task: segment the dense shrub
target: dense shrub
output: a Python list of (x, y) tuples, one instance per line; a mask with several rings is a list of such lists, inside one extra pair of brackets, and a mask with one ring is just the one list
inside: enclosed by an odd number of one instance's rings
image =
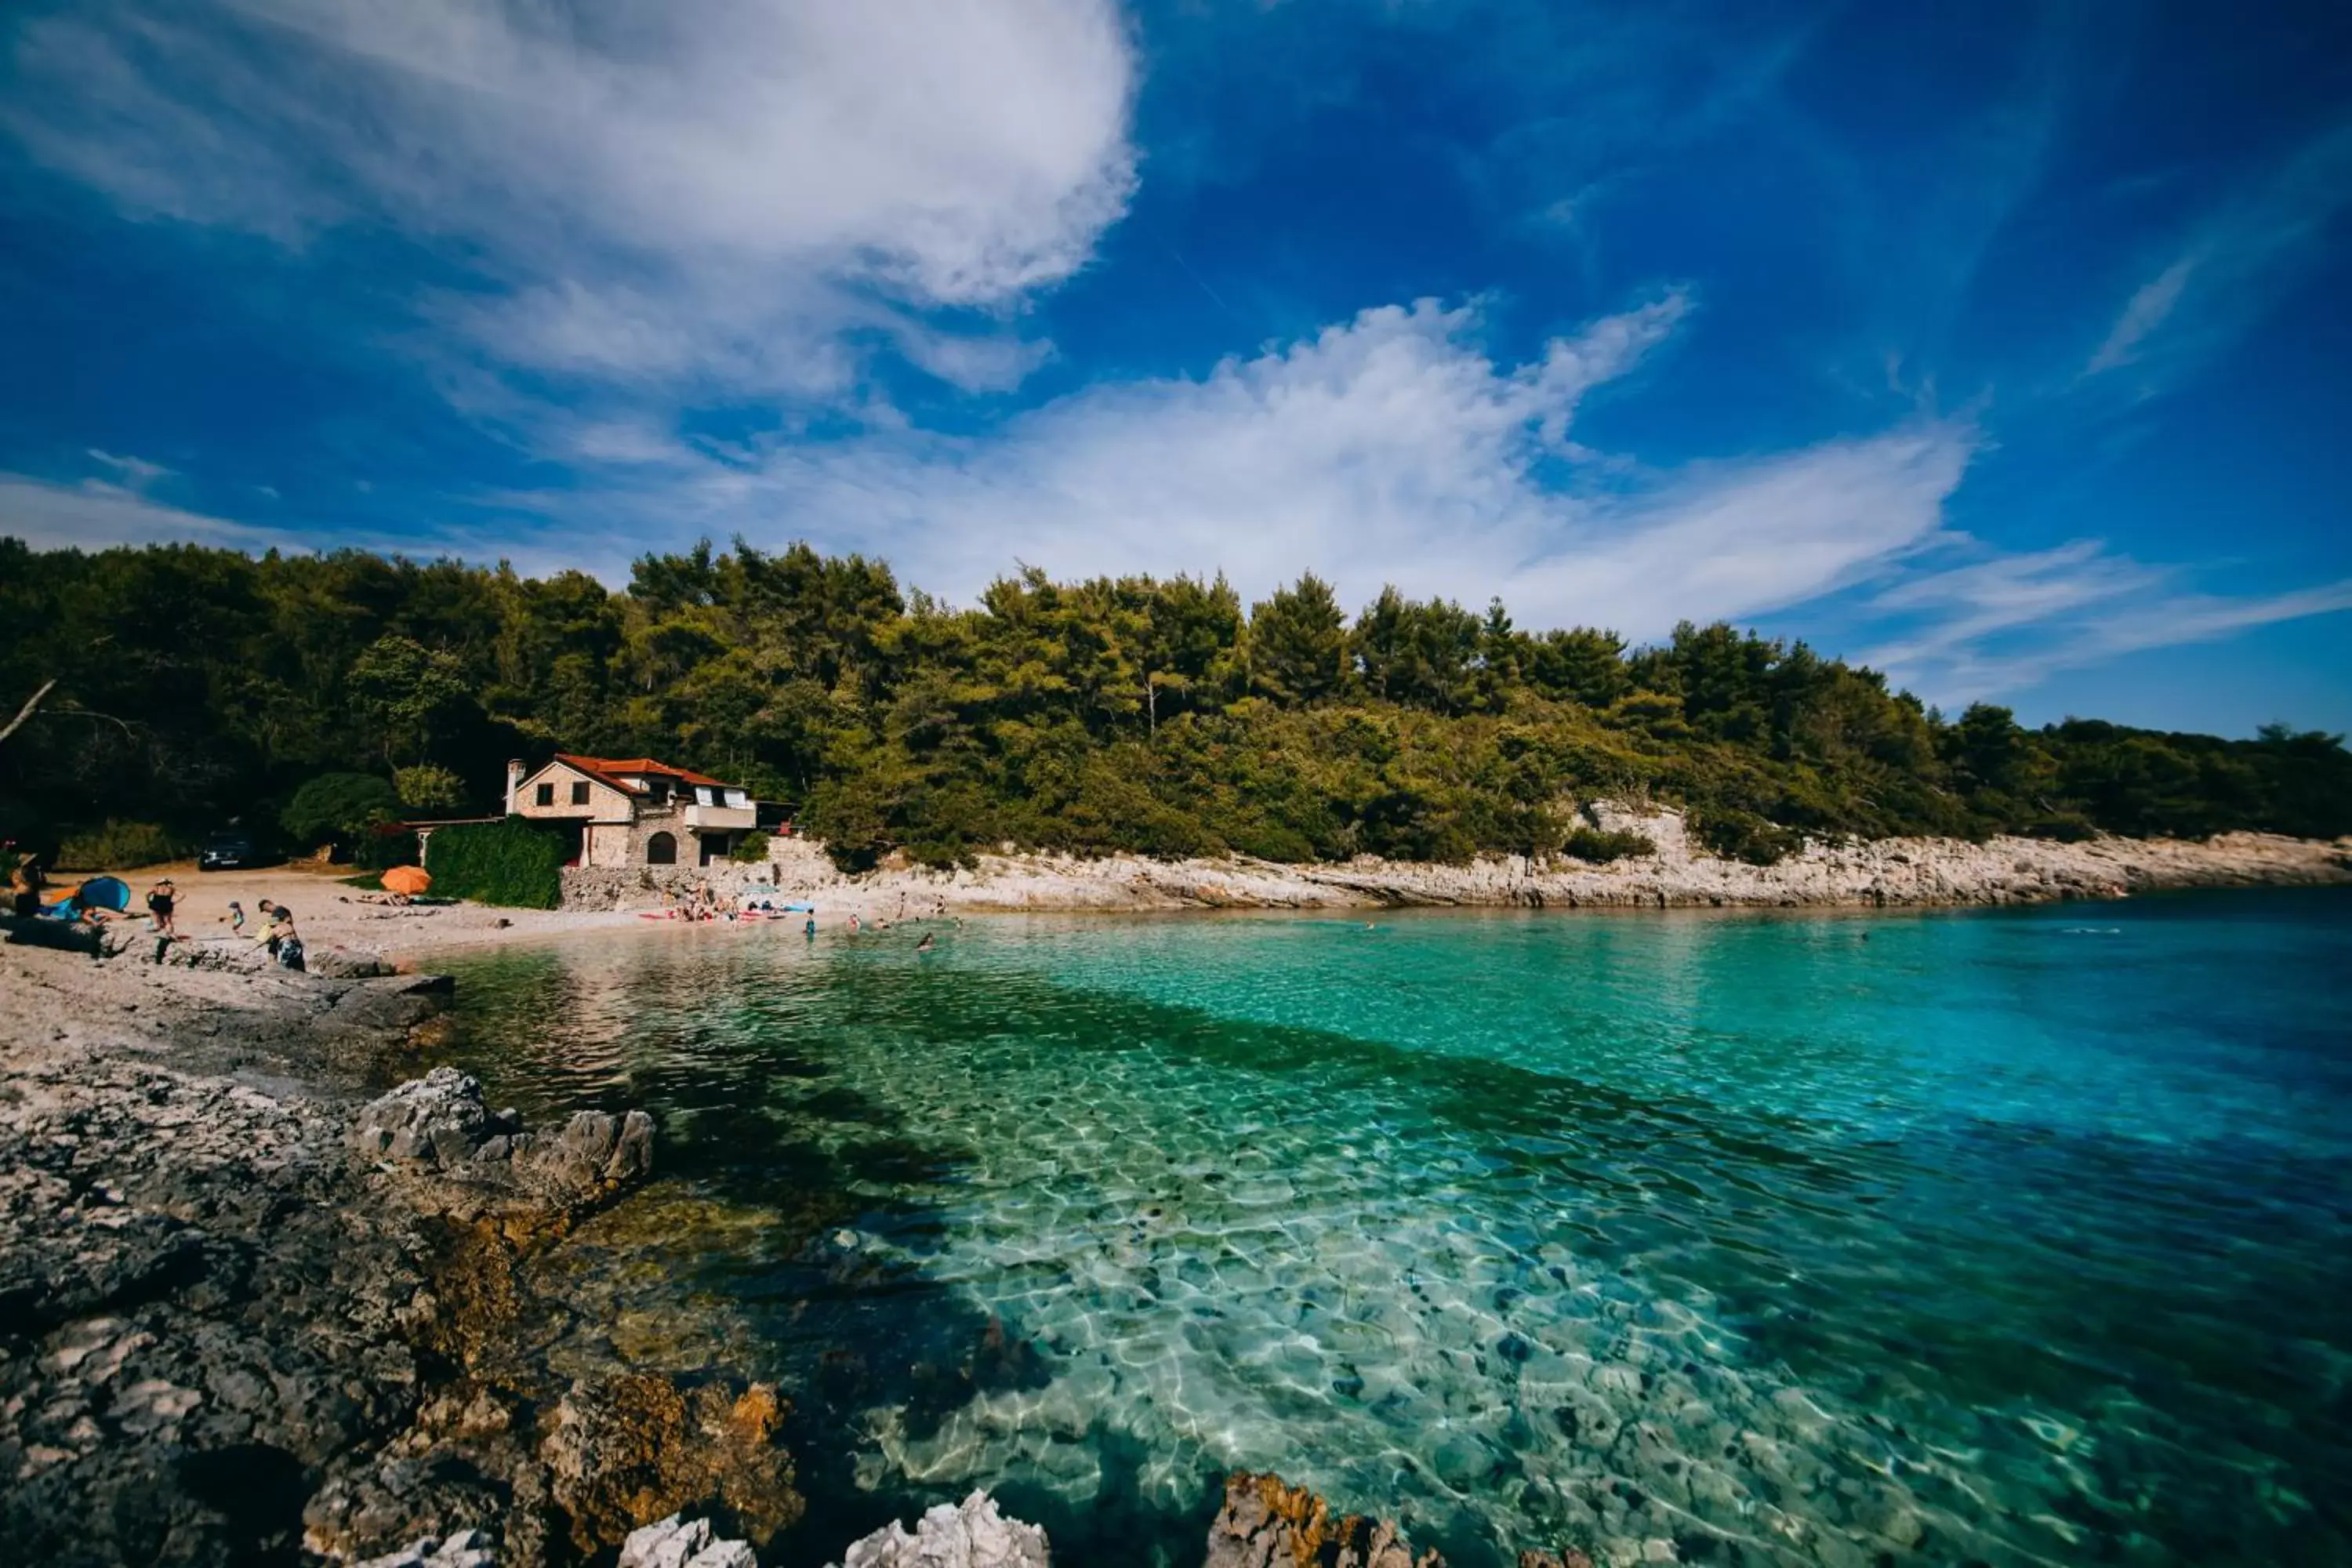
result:
[(375, 824), (398, 819), (400, 801), (392, 784), (377, 775), (353, 773), (330, 773), (312, 778), (298, 790), (281, 815), (281, 825), (299, 845), (313, 847), (329, 843), (356, 844)]
[(764, 862), (768, 858), (770, 845), (770, 836), (763, 832), (752, 831), (738, 842), (730, 852), (730, 859), (740, 864), (755, 865)]
[(489, 904), (519, 908), (554, 909), (561, 900), (561, 872), (566, 855), (562, 841), (516, 816), (497, 823), (460, 824), (436, 829), (427, 840), (425, 868), (432, 877), (434, 893)]
[(59, 847), (55, 868), (65, 870), (108, 870), (145, 866), (182, 858), (186, 847), (158, 824), (109, 819), (100, 830), (67, 837)]
[(1704, 845), (1717, 856), (1759, 866), (1771, 866), (1802, 847), (1802, 837), (1752, 813), (1732, 808), (1710, 808), (1692, 817), (1690, 825)]
[(1592, 863), (1604, 863), (1654, 855), (1657, 847), (1648, 837), (1634, 831), (1612, 831), (1580, 826), (1568, 834), (1561, 847), (1561, 853), (1570, 858)]

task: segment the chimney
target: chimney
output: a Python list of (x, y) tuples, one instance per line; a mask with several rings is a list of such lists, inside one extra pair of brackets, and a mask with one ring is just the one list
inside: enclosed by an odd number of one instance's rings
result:
[(519, 813), (520, 802), (520, 794), (525, 773), (524, 763), (519, 759), (510, 759), (507, 765), (506, 814), (511, 816)]

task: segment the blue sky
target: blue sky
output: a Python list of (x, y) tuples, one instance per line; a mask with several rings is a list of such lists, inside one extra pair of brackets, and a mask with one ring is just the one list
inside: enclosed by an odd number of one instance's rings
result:
[(1577, 5), (1550, 0), (707, 1), (197, 0), (178, 6), (34, 0), (0, 18), (0, 526), (45, 545), (190, 538), (258, 549), (358, 545), (625, 576), (634, 555), (708, 536), (867, 551), (956, 602), (1021, 562), (1063, 573), (1225, 571), (1251, 595), (1313, 567), (1361, 604), (1386, 582), (1478, 605), (1500, 593), (1522, 625), (1598, 623), (1650, 639), (1682, 617), (1729, 619), (1883, 666), (1929, 700), (2242, 733), (2270, 719), (2352, 730), (2352, 13), (2340, 5)]

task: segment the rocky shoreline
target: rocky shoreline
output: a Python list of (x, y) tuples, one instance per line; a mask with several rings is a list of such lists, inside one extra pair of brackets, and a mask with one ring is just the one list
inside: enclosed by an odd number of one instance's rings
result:
[[(45, 1568), (341, 1563), (366, 1568), (506, 1568), (618, 1562), (622, 1568), (746, 1568), (804, 1511), (794, 1458), (779, 1438), (789, 1406), (774, 1388), (711, 1364), (688, 1376), (620, 1367), (562, 1374), (530, 1361), (526, 1342), (578, 1304), (538, 1299), (528, 1263), (653, 1169), (659, 1131), (643, 1113), (580, 1112), (562, 1128), (535, 1131), (486, 1103), (477, 1080), (446, 1067), (372, 1098), (431, 1038), (451, 987), (436, 976), (363, 974), (344, 978), (197, 963), (154, 964), (137, 943), (108, 955), (12, 944), (0, 952), (0, 1552)], [(1409, 1555), (1394, 1528), (1332, 1517), (1320, 1500), (1266, 1478), (1237, 1477), (1204, 1550), (1216, 1568), (1434, 1568), (1434, 1554)], [(841, 1568), (1045, 1568), (1045, 1536), (978, 1495), (843, 1547)]]
[(2203, 841), (2104, 837), (2072, 843), (2031, 838), (1815, 840), (1773, 866), (1757, 866), (1708, 855), (1690, 838), (1680, 813), (1601, 805), (1591, 814), (1603, 830), (1641, 834), (1654, 852), (1597, 866), (1562, 858), (1494, 857), (1460, 866), (1363, 858), (1345, 863), (1293, 865), (1236, 858), (1167, 861), (1126, 855), (1092, 859), (1040, 854), (981, 855), (972, 866), (942, 871), (891, 863), (866, 874), (842, 874), (807, 841), (779, 840), (767, 863), (748, 867), (566, 870), (565, 910), (659, 910), (667, 899), (702, 883), (729, 899), (766, 896), (891, 919), (907, 913), (1453, 907), (1591, 908), (1792, 907), (1912, 907), (2041, 902), (2203, 887), (2352, 885), (2352, 843), (2232, 833)]
[(783, 1406), (772, 1389), (712, 1373), (691, 1381), (622, 1373), (534, 1385), (498, 1352), (527, 1289), (518, 1264), (650, 1170), (656, 1131), (645, 1116), (583, 1113), (543, 1134), (484, 1107), (476, 1083), (446, 1068), (363, 1104), (365, 1087), (396, 1075), (416, 1031), (432, 1027), (449, 986), (433, 976), (335, 977), (179, 966), (15, 946), (0, 949), (0, 985), (10, 999), (0, 1073), (0, 1539), (9, 1561), (53, 1564), (347, 1563), (464, 1564), (592, 1562), (653, 1519), (705, 1501), (764, 1538), (799, 1516), (791, 1456), (774, 1440)]

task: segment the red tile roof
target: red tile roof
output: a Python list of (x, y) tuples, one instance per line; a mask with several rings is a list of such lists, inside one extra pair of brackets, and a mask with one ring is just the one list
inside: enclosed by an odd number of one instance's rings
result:
[(740, 788), (707, 775), (667, 764), (651, 758), (607, 759), (557, 752), (553, 759), (626, 794), (638, 794), (644, 791), (622, 775), (661, 775), (685, 784), (728, 788)]

